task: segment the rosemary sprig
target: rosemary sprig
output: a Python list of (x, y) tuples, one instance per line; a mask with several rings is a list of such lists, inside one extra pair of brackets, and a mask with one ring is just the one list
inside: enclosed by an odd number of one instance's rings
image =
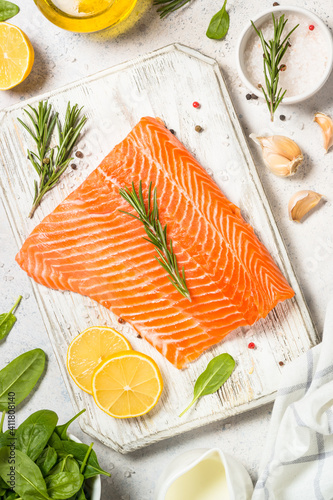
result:
[[(34, 139), (37, 147), (37, 152), (27, 150), (28, 157), (40, 180), (34, 180), (34, 186), (35, 190), (33, 202), (29, 217), (32, 218), (44, 195), (55, 186), (73, 158), (69, 158), (70, 153), (87, 119), (84, 115), (80, 120), (79, 116), (82, 109), (76, 103), (72, 108), (68, 101), (64, 122), (62, 126), (59, 119), (58, 113), (53, 113), (52, 106), (48, 101), (41, 101), (36, 109), (29, 105), (24, 111), (32, 123), (32, 127), (28, 125), (18, 118), (20, 123)], [(58, 143), (55, 147), (50, 147), (50, 142), (56, 125), (58, 133)]]
[(175, 11), (184, 6), (191, 1), (189, 0), (154, 0), (154, 5), (155, 5), (159, 6), (157, 10), (158, 14), (159, 13), (161, 18), (165, 17), (166, 16), (170, 13)]
[(119, 189), (120, 194), (134, 209), (138, 216), (122, 210), (119, 211), (124, 213), (142, 222), (148, 238), (142, 238), (154, 245), (159, 257), (154, 257), (169, 275), (168, 277), (173, 286), (185, 297), (191, 302), (191, 298), (186, 283), (184, 267), (179, 271), (175, 254), (173, 248), (172, 240), (170, 238), (168, 246), (167, 237), (167, 225), (163, 227), (159, 219), (159, 212), (157, 202), (157, 192), (155, 186), (152, 199), (152, 183), (150, 183), (148, 193), (148, 207), (145, 206), (142, 189), (142, 182), (140, 181), (138, 194), (136, 193), (134, 183), (132, 183), (132, 191), (127, 187)]
[(265, 81), (266, 90), (261, 86), (271, 117), (271, 121), (274, 121), (274, 114), (285, 95), (287, 90), (283, 91), (281, 87), (278, 90), (279, 78), (279, 73), (281, 70), (281, 61), (287, 50), (290, 45), (289, 38), (299, 25), (298, 23), (281, 41), (282, 34), (288, 19), (285, 20), (284, 13), (277, 21), (275, 18), (273, 12), (272, 15), (274, 30), (273, 39), (267, 42), (264, 38), (262, 30), (256, 28), (253, 22), (251, 21), (252, 25), (260, 39), (264, 54), (263, 55), (263, 61)]

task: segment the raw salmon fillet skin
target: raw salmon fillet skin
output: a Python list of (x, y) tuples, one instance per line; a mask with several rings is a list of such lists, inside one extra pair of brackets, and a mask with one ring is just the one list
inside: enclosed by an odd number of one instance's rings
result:
[[(293, 297), (294, 293), (267, 250), (256, 236), (252, 227), (243, 220), (239, 209), (227, 199), (204, 169), (159, 119), (144, 117), (122, 142), (118, 144), (85, 181), (33, 230), (16, 257), (18, 264), (37, 282), (53, 289), (67, 290), (87, 296), (98, 302), (129, 323), (166, 358), (176, 367), (180, 368), (199, 357), (206, 349), (218, 343), (229, 333), (239, 327), (252, 324), (265, 316), (281, 301)], [(167, 224), (167, 236), (172, 239), (179, 268), (183, 266), (192, 301), (187, 300), (171, 284), (165, 271), (155, 259), (156, 251), (152, 244), (142, 238), (146, 236), (142, 223), (119, 210), (136, 213), (119, 194), (120, 188), (134, 184), (137, 191), (141, 179), (146, 203), (150, 181), (156, 189), (161, 224)]]

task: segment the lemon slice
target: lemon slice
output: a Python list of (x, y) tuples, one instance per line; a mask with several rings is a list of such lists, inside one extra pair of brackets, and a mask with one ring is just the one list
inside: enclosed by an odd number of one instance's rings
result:
[(0, 22), (0, 90), (7, 90), (12, 88), (20, 83), (30, 74), (34, 61), (34, 50), (27, 36), (17, 27), (8, 23)]
[(69, 347), (67, 353), (67, 368), (73, 380), (81, 389), (92, 395), (92, 376), (95, 369), (103, 360), (111, 355), (120, 351), (130, 350), (131, 346), (125, 337), (111, 327), (94, 326), (87, 329), (73, 339)]
[(131, 418), (146, 414), (157, 404), (163, 389), (163, 381), (158, 367), (154, 360), (144, 354), (134, 351), (124, 351), (111, 356), (100, 364), (95, 370), (92, 383), (93, 392), (93, 396), (96, 403), (102, 410), (111, 416), (117, 418)]

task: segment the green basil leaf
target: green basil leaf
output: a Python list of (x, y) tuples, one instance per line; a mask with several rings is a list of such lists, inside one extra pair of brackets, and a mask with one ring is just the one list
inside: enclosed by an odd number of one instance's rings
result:
[(16, 448), (18, 449), (27, 455), (35, 462), (46, 446), (58, 422), (58, 417), (55, 412), (48, 410), (40, 410), (29, 416), (18, 428), (15, 435), (16, 437)]
[(228, 353), (224, 353), (217, 356), (209, 362), (205, 370), (198, 378), (194, 387), (194, 396), (192, 401), (189, 405), (180, 415), (180, 418), (200, 397), (215, 393), (226, 381), (231, 375), (235, 366), (235, 360)]
[(58, 457), (56, 452), (54, 448), (48, 445), (39, 456), (37, 460), (36, 459), (36, 464), (40, 469), (44, 477), (48, 474), (55, 465)]
[(19, 12), (19, 7), (11, 2), (4, 0), (0, 0), (0, 21), (4, 21), (13, 17)]
[(76, 494), (80, 489), (82, 485), (84, 480), (84, 476), (78, 472), (79, 473), (65, 472), (59, 472), (59, 473), (50, 475), (46, 477), (45, 481), (47, 486), (48, 494), (52, 499), (61, 500), (65, 500)]
[(85, 409), (82, 410), (74, 416), (74, 417), (64, 424), (56, 427), (56, 432), (62, 440), (69, 440), (67, 433), (68, 429), (72, 422), (73, 422), (82, 414), (87, 410)]
[(25, 500), (49, 500), (45, 482), (40, 470), (34, 462), (26, 455), (19, 450), (15, 449), (15, 458), (10, 457), (10, 447), (5, 447), (0, 450), (0, 475), (10, 487), (9, 475), (11, 471), (11, 467), (15, 467), (15, 486), (13, 486), (16, 493)]
[(226, 35), (228, 31), (230, 22), (229, 15), (226, 10), (226, 6), (227, 0), (225, 0), (222, 9), (213, 16), (210, 22), (206, 35), (208, 38), (215, 39), (223, 39)]
[[(14, 316), (13, 312), (18, 306), (22, 298), (20, 295), (18, 299), (12, 308), (8, 313), (4, 313), (0, 315), (0, 340), (1, 340), (7, 336), (13, 327), (16, 321), (16, 317)], [(2, 20), (1, 17), (1, 0), (0, 1), (0, 21)]]
[[(59, 436), (54, 432), (50, 439), (49, 444), (54, 447), (59, 457), (64, 458), (69, 455), (71, 455), (76, 459), (80, 466), (81, 466), (85, 459), (88, 451), (90, 447), (85, 444), (81, 443), (77, 443), (71, 440), (60, 440)], [(110, 476), (110, 474), (102, 469), (99, 464), (96, 454), (93, 449), (91, 450), (85, 467), (84, 474), (85, 479), (101, 474), (103, 475)]]
[(16, 358), (0, 371), (0, 411), (8, 410), (8, 401), (9, 393), (15, 393), (15, 405), (17, 405), (25, 399), (30, 393), (38, 381), (44, 370), (46, 357), (44, 351), (40, 349), (34, 349), (21, 355)]

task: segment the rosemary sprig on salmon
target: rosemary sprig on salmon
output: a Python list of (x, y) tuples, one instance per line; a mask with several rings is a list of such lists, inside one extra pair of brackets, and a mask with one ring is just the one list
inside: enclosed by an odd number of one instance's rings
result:
[(142, 238), (154, 245), (159, 257), (154, 257), (165, 270), (169, 274), (168, 278), (177, 291), (190, 301), (191, 299), (186, 283), (184, 267), (179, 271), (176, 257), (173, 248), (172, 240), (167, 241), (167, 224), (163, 227), (159, 219), (159, 213), (157, 201), (157, 192), (155, 187), (152, 196), (152, 183), (149, 184), (148, 197), (148, 207), (146, 208), (143, 196), (142, 187), (142, 181), (140, 181), (138, 195), (135, 189), (134, 183), (132, 183), (132, 191), (127, 187), (120, 189), (119, 193), (134, 209), (137, 212), (138, 216), (122, 210), (118, 210), (140, 221), (143, 225), (148, 238)]
[[(64, 123), (61, 125), (58, 114), (53, 112), (52, 105), (45, 101), (41, 101), (36, 109), (29, 105), (30, 110), (24, 109), (32, 124), (32, 128), (18, 118), (20, 123), (33, 138), (37, 147), (37, 153), (30, 150), (27, 151), (28, 157), (39, 177), (39, 181), (34, 180), (34, 195), (33, 204), (28, 217), (32, 218), (44, 195), (56, 185), (72, 159), (69, 156), (87, 119), (85, 116), (78, 118), (82, 109), (76, 103), (72, 108), (69, 102), (68, 103)], [(56, 124), (58, 132), (58, 143), (55, 147), (50, 147), (50, 143)]]

